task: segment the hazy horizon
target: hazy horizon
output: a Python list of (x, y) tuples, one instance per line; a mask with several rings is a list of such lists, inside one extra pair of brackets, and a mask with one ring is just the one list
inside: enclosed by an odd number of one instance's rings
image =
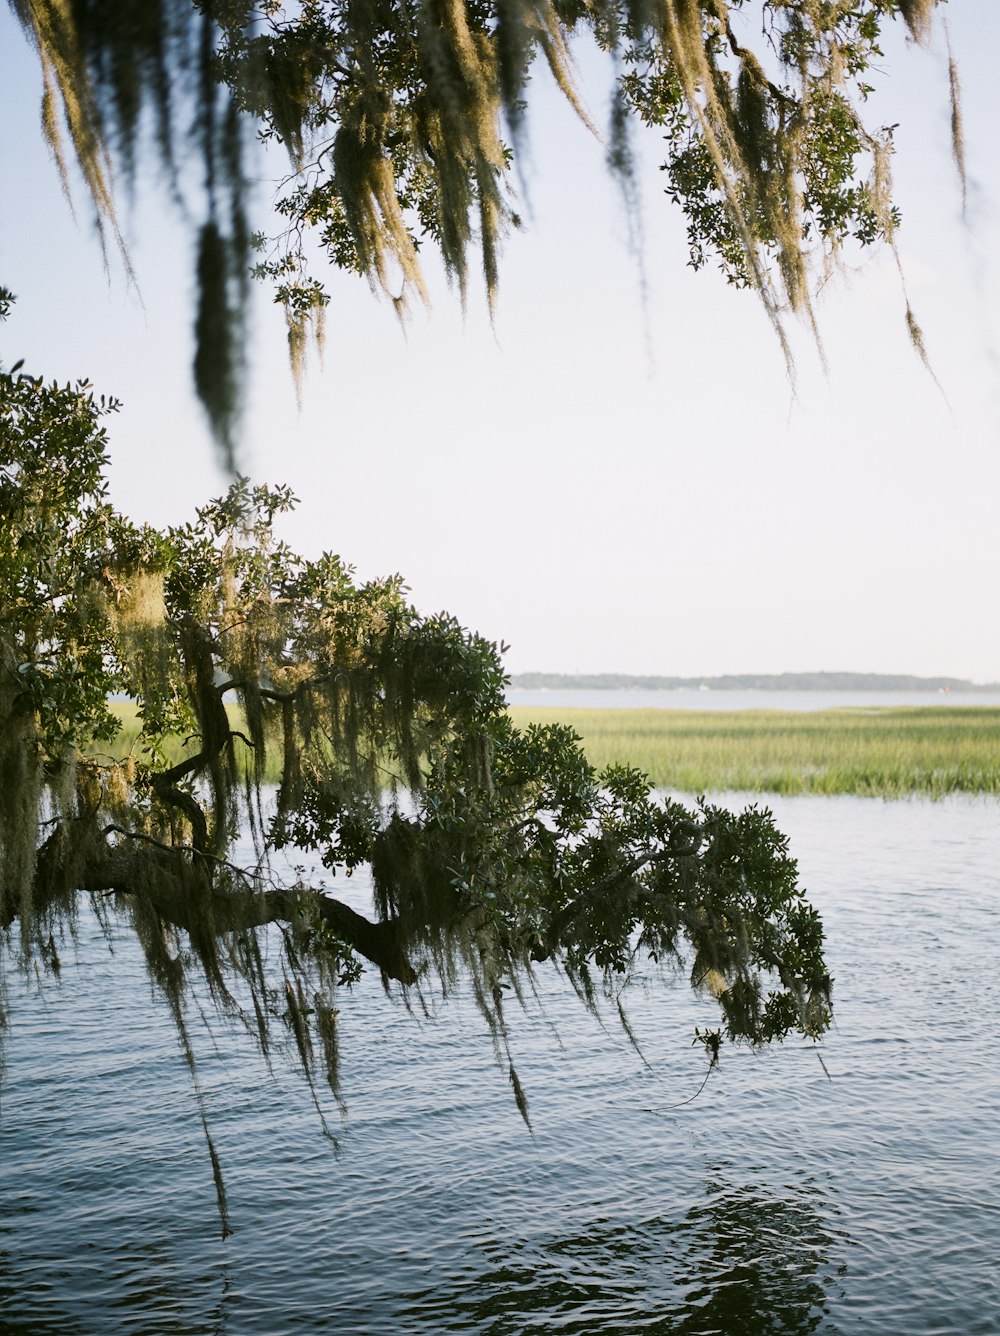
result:
[(611, 670), (581, 673), (530, 669), (509, 674), (512, 684), (523, 683), (525, 679), (543, 678), (596, 683), (609, 679), (632, 682), (663, 682), (693, 684), (723, 681), (780, 681), (784, 679), (849, 679), (861, 681), (925, 684), (929, 687), (942, 684), (980, 689), (995, 688), (1000, 691), (1000, 682), (963, 678), (945, 674), (923, 675), (904, 672), (872, 672), (845, 670), (787, 670), (775, 673), (755, 672), (730, 672), (703, 674), (634, 673)]

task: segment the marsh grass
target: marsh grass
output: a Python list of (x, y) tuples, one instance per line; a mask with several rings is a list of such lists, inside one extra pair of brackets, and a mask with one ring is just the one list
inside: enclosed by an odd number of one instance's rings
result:
[[(140, 722), (135, 703), (130, 701), (112, 701), (111, 708), (121, 722), (120, 731), (111, 743), (103, 742), (92, 747), (92, 754), (111, 759), (121, 760), (133, 752), (137, 759), (141, 756), (140, 741)], [(160, 754), (161, 760), (168, 765), (173, 765), (197, 752), (199, 745), (198, 738), (167, 737), (164, 742)], [(282, 777), (282, 752), (280, 738), (268, 739), (268, 754), (262, 779), (265, 784), (279, 784)], [(238, 705), (228, 703), (227, 710), (232, 728), (246, 735), (248, 731), (243, 713)], [(235, 741), (237, 762), (244, 760), (251, 766), (252, 753), (248, 745), (238, 737)]]
[[(140, 724), (135, 703), (130, 701), (112, 701), (111, 708), (121, 722), (120, 731), (112, 742), (95, 745), (93, 749), (94, 754), (120, 760), (135, 751), (138, 757)], [(168, 737), (162, 748), (162, 758), (169, 765), (175, 764), (198, 750), (198, 738)], [(240, 729), (244, 727), (242, 716), (236, 708), (228, 707), (233, 728)]]
[(509, 710), (516, 725), (560, 723), (571, 726), (580, 736), (589, 759), (599, 767), (618, 761), (642, 769), (659, 788), (693, 793), (740, 790), (794, 794), (848, 794), (893, 797), (916, 794), (940, 797), (953, 793), (1000, 794), (1000, 709), (971, 707), (845, 708), (812, 712), (744, 711), (738, 712), (620, 709), (546, 709), (520, 705)]
[[(509, 710), (516, 725), (559, 723), (569, 725), (579, 734), (589, 759), (598, 767), (623, 762), (644, 771), (657, 787), (681, 792), (704, 793), (741, 790), (787, 794), (847, 794), (894, 797), (916, 794), (938, 797), (953, 793), (1000, 794), (1000, 709), (967, 706), (943, 707), (846, 708), (812, 712), (539, 708), (520, 705)], [(123, 727), (113, 744), (102, 749), (120, 759), (136, 745), (139, 731), (134, 705), (121, 701), (114, 705)], [(193, 744), (172, 738), (164, 747), (165, 759), (172, 763), (186, 755)]]

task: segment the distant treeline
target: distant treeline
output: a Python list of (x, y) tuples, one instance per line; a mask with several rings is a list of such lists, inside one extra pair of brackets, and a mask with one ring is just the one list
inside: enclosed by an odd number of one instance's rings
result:
[(580, 674), (536, 673), (515, 674), (511, 678), (511, 686), (524, 689), (637, 690), (664, 690), (683, 689), (793, 691), (924, 691), (966, 692), (971, 691), (1000, 691), (1000, 684), (977, 684), (967, 680), (948, 677), (923, 677), (907, 675), (841, 672), (827, 672), (729, 675), (704, 677), (636, 676), (622, 674)]

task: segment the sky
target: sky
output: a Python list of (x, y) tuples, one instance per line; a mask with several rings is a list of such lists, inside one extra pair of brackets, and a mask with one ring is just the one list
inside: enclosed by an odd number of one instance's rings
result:
[[(476, 293), (464, 314), (440, 275), (431, 272), (432, 305), (401, 330), (391, 309), (357, 279), (334, 280), (323, 367), (312, 361), (299, 412), (286, 358), (283, 319), (262, 290), (253, 325), (248, 407), (241, 438), (241, 468), (256, 480), (288, 483), (301, 500), (283, 535), (302, 552), (337, 551), (365, 578), (401, 571), (421, 611), (447, 610), (490, 639), (508, 643), (507, 670), (685, 675), (822, 670), (902, 672), (1000, 681), (1000, 620), (994, 613), (1000, 570), (1000, 330), (997, 326), (1000, 164), (993, 137), (1000, 120), (1000, 7), (991, 0), (955, 0), (947, 14), (962, 80), (970, 186), (967, 218), (950, 152), (948, 81), (942, 27), (929, 51), (893, 39), (874, 82), (873, 116), (897, 124), (896, 194), (905, 218), (898, 242), (910, 301), (921, 324), (937, 381), (924, 370), (906, 335), (901, 283), (891, 256), (873, 256), (828, 281), (816, 302), (827, 370), (808, 331), (793, 327), (795, 386), (758, 299), (688, 267), (682, 217), (664, 197), (656, 135), (638, 143), (643, 263), (629, 247), (627, 218), (598, 144), (541, 78), (530, 108), (525, 229), (507, 241), (495, 322)], [(113, 260), (106, 273), (82, 191), (73, 218), (38, 129), (38, 68), (6, 6), (0, 6), (0, 281), (19, 295), (13, 318), (0, 328), (0, 360), (62, 381), (83, 377), (124, 404), (111, 426), (111, 498), (130, 517), (162, 525), (182, 521), (227, 486), (190, 385), (192, 268), (184, 230), (164, 193), (149, 181), (122, 214), (138, 280), (138, 293)], [(596, 120), (603, 119), (603, 67), (582, 56)], [(262, 179), (258, 206), (265, 217), (270, 188)]]

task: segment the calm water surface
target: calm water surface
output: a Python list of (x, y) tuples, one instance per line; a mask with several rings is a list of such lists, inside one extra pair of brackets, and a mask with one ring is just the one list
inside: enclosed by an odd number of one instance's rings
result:
[(269, 1077), (246, 1040), (198, 1044), (209, 1113), (227, 1179), (235, 1234), (222, 1243), (196, 1105), (172, 1034), (127, 941), (110, 949), (91, 920), (81, 921), (79, 962), (43, 995), (11, 985), (12, 1032), (0, 1119), (0, 1331), (6, 1336), (91, 1333), (388, 1333), (586, 1334), (959, 1333), (1000, 1333), (1000, 1140), (995, 1052), (999, 1020), (1000, 807), (980, 801), (893, 802), (808, 797), (773, 801), (828, 928), (838, 1021), (823, 1050), (829, 1081), (810, 1046), (792, 1044), (760, 1056), (731, 1052), (696, 1100), (705, 1062), (689, 1041), (713, 1010), (692, 1000), (683, 982), (634, 992), (630, 1012), (652, 1070), (644, 1068), (610, 1019), (602, 1030), (557, 980), (544, 982), (545, 1012), (517, 1019), (514, 1055), (530, 1099), (535, 1139), (526, 1132), (473, 1006), (458, 998), (433, 1021), (410, 1016), (367, 980), (342, 1005), (344, 1084), (350, 1112), (334, 1156), (305, 1093), (290, 1076)]

